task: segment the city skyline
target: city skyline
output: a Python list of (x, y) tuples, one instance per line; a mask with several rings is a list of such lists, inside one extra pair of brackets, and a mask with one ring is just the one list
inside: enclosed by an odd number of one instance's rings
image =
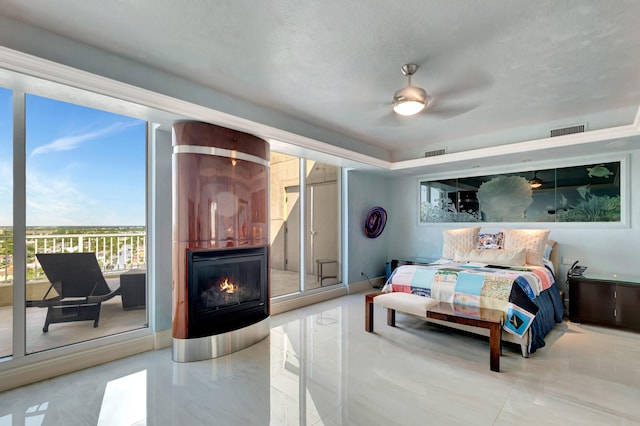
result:
[[(146, 165), (146, 122), (138, 119), (29, 94), (26, 94), (26, 226), (141, 226), (145, 225)], [(12, 137), (12, 91), (0, 88), (0, 204), (0, 226), (12, 226), (12, 164), (13, 160)]]

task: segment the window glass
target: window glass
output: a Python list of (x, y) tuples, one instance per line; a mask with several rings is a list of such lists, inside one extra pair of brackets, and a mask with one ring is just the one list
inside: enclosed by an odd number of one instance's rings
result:
[[(270, 204), (271, 226), (271, 297), (315, 289), (340, 282), (339, 247), (340, 225), (339, 204), (340, 197), (339, 186), (339, 167), (311, 160), (307, 160), (272, 151), (270, 161), (270, 175), (271, 195)], [(304, 167), (305, 185), (304, 198), (300, 194), (300, 167)], [(304, 264), (304, 286), (300, 285), (300, 264)], [(300, 214), (301, 207), (304, 207), (304, 229), (301, 233)], [(300, 243), (304, 236), (304, 260), (300, 255)], [(300, 205), (303, 198), (304, 206)]]
[[(33, 95), (26, 95), (26, 182), (27, 312), (26, 317), (27, 353), (35, 352), (110, 335), (146, 326), (146, 145), (146, 122), (137, 119)], [(73, 297), (92, 298), (85, 303), (75, 303)]]
[(615, 161), (575, 166), (495, 175), (476, 176), (442, 180), (420, 181), (420, 223), (447, 222), (621, 222), (621, 182), (624, 176), (622, 172), (622, 162)]
[(316, 288), (340, 282), (339, 275), (339, 187), (338, 183), (339, 167), (311, 160), (306, 160), (306, 180), (307, 192), (306, 203), (307, 207), (306, 214), (307, 239), (306, 243), (307, 249), (307, 271), (315, 274), (306, 282), (305, 289)]
[(270, 229), (271, 259), (271, 297), (300, 292), (300, 206), (299, 202), (300, 198), (299, 158), (280, 153), (272, 152), (270, 156)]

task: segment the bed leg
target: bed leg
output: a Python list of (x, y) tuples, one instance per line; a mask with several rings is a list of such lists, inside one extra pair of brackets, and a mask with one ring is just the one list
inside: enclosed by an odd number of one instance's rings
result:
[(526, 344), (521, 344), (521, 350), (523, 358), (529, 358), (528, 345)]

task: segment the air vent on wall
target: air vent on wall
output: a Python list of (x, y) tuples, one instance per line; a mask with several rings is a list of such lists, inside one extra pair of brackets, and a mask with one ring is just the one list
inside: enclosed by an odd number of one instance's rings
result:
[(586, 124), (579, 124), (581, 125), (576, 125), (568, 127), (561, 128), (555, 129), (551, 129), (550, 133), (550, 137), (553, 137), (566, 135), (585, 132), (586, 126)]
[(425, 152), (425, 157), (432, 157), (446, 154), (446, 148), (441, 148), (443, 149), (439, 149)]

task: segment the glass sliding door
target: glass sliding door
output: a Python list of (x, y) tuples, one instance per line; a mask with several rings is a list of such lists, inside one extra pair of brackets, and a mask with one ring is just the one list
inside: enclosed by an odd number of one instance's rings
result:
[(270, 164), (271, 205), (271, 297), (316, 289), (341, 282), (340, 253), (340, 201), (339, 168), (328, 164), (272, 152)]
[(279, 153), (272, 152), (270, 156), (270, 224), (271, 262), (271, 297), (275, 297), (298, 292), (300, 291), (300, 190), (300, 163), (299, 158)]
[(144, 327), (147, 323), (146, 306), (146, 122), (133, 118), (28, 94), (26, 100), (26, 336), (26, 353), (32, 353)]
[(309, 274), (314, 274), (307, 281), (305, 288), (310, 289), (340, 283), (340, 272), (339, 263), (340, 259), (339, 242), (339, 188), (338, 183), (339, 167), (307, 159), (306, 164), (306, 186), (307, 190), (306, 203), (306, 233), (307, 237), (306, 244), (306, 269)]
[(12, 91), (4, 88), (0, 88), (0, 358), (11, 356), (13, 352), (13, 166), (13, 136)]

